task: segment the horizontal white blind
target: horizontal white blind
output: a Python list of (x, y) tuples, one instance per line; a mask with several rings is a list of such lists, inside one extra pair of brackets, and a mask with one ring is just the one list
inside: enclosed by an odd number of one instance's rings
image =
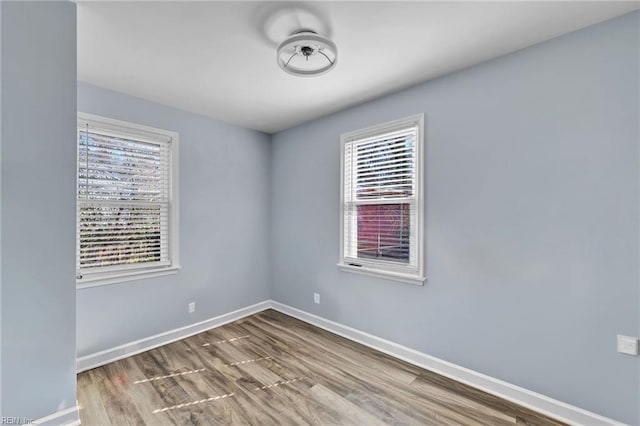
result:
[(417, 174), (416, 165), (416, 148), (417, 128), (414, 126), (373, 137), (346, 141), (344, 147), (344, 186), (343, 190), (344, 198), (344, 239), (343, 243), (345, 259), (364, 259), (385, 261), (401, 265), (412, 266), (416, 265), (415, 247), (417, 243), (416, 222), (416, 199), (415, 194)]
[(78, 167), (78, 199), (106, 200), (148, 201), (165, 202), (169, 200), (169, 144), (161, 142), (156, 143), (144, 142), (104, 135), (99, 133), (80, 129), (79, 134)]
[(128, 265), (156, 265), (169, 264), (169, 249), (168, 244), (169, 228), (170, 176), (170, 144), (163, 141), (153, 142), (119, 135), (86, 126), (78, 129), (78, 162), (77, 267), (79, 271), (88, 271), (97, 268), (105, 269)]

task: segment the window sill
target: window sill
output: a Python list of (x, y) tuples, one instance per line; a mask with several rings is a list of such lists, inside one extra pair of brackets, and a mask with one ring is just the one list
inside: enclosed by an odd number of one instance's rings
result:
[(345, 272), (350, 272), (381, 278), (397, 281), (420, 286), (424, 285), (425, 277), (423, 277), (397, 272), (375, 269), (362, 266), (363, 267), (354, 266), (342, 263), (338, 263), (338, 267)]
[(168, 275), (175, 274), (180, 270), (180, 266), (172, 266), (170, 267), (166, 267), (133, 271), (127, 271), (104, 273), (84, 276), (81, 280), (76, 280), (76, 287), (78, 290), (88, 288), (105, 285), (115, 284), (130, 281), (158, 277)]

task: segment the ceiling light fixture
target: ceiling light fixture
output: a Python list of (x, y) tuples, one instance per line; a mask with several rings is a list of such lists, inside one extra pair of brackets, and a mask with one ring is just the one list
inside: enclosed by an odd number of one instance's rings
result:
[(337, 60), (337, 47), (331, 40), (311, 30), (300, 30), (293, 33), (278, 46), (277, 53), (277, 60), (280, 67), (286, 72), (293, 75), (307, 77), (322, 75), (328, 72), (335, 67)]

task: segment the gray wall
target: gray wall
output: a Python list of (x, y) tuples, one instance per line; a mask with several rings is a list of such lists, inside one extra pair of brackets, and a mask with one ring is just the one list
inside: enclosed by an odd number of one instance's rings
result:
[[(2, 89), (2, 56), (1, 52), (2, 40), (2, 8), (0, 5), (0, 344), (2, 341), (2, 287), (2, 243), (1, 245), (2, 237), (2, 198), (1, 194), (2, 180), (2, 163), (1, 159), (2, 147)], [(0, 346), (0, 416), (2, 413), (2, 351)]]
[[(638, 257), (639, 215), (638, 42), (639, 13), (603, 23), (274, 135), (271, 155), (272, 221), (272, 295), (276, 300), (509, 382), (625, 422), (639, 424), (640, 358), (615, 353), (616, 334), (640, 335)], [(420, 287), (339, 271), (339, 134), (423, 111), (426, 122), (426, 260), (428, 283)], [(323, 296), (320, 306), (313, 303), (314, 290)]]
[[(269, 298), (268, 194), (269, 190), (269, 135), (241, 128), (83, 83), (78, 83), (78, 110), (107, 117), (179, 132), (180, 136), (179, 202), (180, 258), (182, 269), (174, 275), (83, 289), (77, 291), (77, 325), (78, 355), (82, 356), (197, 322), (259, 302)], [(196, 301), (196, 313), (188, 314), (187, 304)]]
[(1, 225), (2, 231), (1, 254), (1, 311), (2, 415), (38, 418), (76, 405), (75, 360), (75, 255), (74, 251), (75, 195), (76, 49), (76, 5), (71, 2), (1, 2), (1, 67)]

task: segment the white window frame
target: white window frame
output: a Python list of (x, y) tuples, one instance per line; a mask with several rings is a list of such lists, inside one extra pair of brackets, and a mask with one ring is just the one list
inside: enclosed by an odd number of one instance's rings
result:
[[(422, 113), (342, 134), (340, 146), (340, 255), (338, 266), (342, 271), (350, 272), (418, 285), (423, 285), (426, 279), (425, 274), (424, 223), (424, 190), (423, 186), (424, 176), (424, 115)], [(374, 137), (415, 126), (417, 128), (415, 157), (416, 171), (415, 194), (417, 242), (417, 247), (410, 247), (416, 250), (417, 262), (417, 268), (410, 268), (397, 262), (372, 259), (357, 259), (357, 262), (345, 257), (344, 237), (345, 231), (345, 144), (351, 141)]]
[[(180, 270), (179, 255), (179, 239), (178, 226), (179, 222), (178, 195), (178, 170), (179, 134), (175, 132), (86, 113), (78, 112), (78, 131), (75, 142), (78, 147), (79, 133), (88, 126), (108, 132), (112, 134), (144, 140), (156, 141), (163, 140), (170, 144), (170, 165), (169, 216), (168, 247), (170, 264), (161, 266), (156, 265), (152, 266), (142, 264), (138, 265), (122, 265), (105, 267), (98, 271), (88, 271), (76, 270), (76, 285), (79, 289), (174, 274)], [(77, 188), (76, 190), (76, 258), (79, 251), (79, 206), (77, 202)], [(76, 180), (78, 163), (76, 158)]]

